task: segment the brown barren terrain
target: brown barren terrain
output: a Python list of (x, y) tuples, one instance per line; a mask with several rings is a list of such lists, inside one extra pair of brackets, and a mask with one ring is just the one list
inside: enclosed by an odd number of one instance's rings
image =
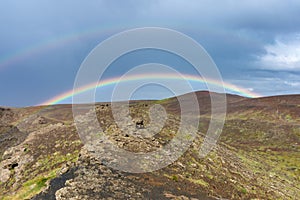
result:
[[(226, 121), (217, 145), (205, 158), (199, 158), (199, 150), (208, 127), (211, 115), (210, 92), (196, 92), (202, 116), (189, 116), (199, 119), (198, 134), (188, 150), (177, 161), (162, 169), (153, 172), (143, 173), (127, 173), (106, 167), (104, 158), (98, 159), (89, 148), (83, 145), (73, 121), (72, 105), (60, 105), (19, 108), (0, 108), (0, 199), (300, 199), (300, 95), (291, 95), (268, 97), (251, 99), (234, 95), (227, 94), (227, 112)], [(129, 106), (131, 119), (142, 118), (146, 128), (150, 123), (149, 108), (157, 103), (166, 109), (168, 117), (164, 126), (160, 132), (149, 137), (141, 137), (133, 124), (126, 124), (126, 129), (120, 129), (113, 118), (110, 103), (97, 103), (95, 108), (99, 123), (110, 140), (119, 147), (134, 152), (150, 152), (167, 144), (177, 134), (181, 111), (177, 97), (156, 101), (132, 101)], [(188, 102), (190, 93), (181, 97)]]

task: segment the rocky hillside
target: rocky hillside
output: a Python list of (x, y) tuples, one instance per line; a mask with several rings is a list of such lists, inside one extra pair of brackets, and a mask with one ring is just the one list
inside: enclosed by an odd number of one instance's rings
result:
[[(227, 94), (227, 115), (225, 125), (217, 146), (204, 158), (200, 158), (198, 153), (210, 120), (210, 97), (208, 92), (198, 92), (197, 97), (199, 101), (201, 116), (189, 116), (200, 121), (196, 138), (185, 153), (171, 165), (153, 172), (143, 173), (128, 173), (108, 167), (108, 162), (113, 162), (113, 157), (101, 156), (90, 145), (104, 142), (99, 138), (93, 138), (93, 143), (84, 146), (74, 125), (71, 105), (61, 105), (20, 108), (0, 108), (0, 198), (5, 199), (195, 199), (300, 199), (300, 95), (281, 96), (252, 99)], [(151, 152), (168, 144), (176, 135), (180, 122), (180, 107), (176, 97), (158, 101), (131, 101), (129, 107), (132, 121), (124, 119), (121, 126), (115, 123), (109, 102), (96, 104), (97, 119), (109, 141), (120, 148), (133, 152)], [(151, 117), (148, 112), (156, 105), (164, 106), (166, 113), (154, 117), (157, 124), (150, 126)], [(135, 126), (135, 119), (143, 119), (144, 128), (138, 130)], [(159, 133), (154, 134), (162, 119), (167, 121)], [(189, 94), (182, 96), (188, 103)], [(87, 127), (93, 126), (92, 122)], [(154, 160), (149, 159), (149, 164)]]

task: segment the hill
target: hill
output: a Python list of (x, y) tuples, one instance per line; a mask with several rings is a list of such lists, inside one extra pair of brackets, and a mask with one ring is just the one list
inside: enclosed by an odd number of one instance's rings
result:
[[(0, 108), (0, 196), (4, 199), (216, 199), (220, 198), (233, 199), (300, 199), (300, 95), (292, 95), (268, 97), (251, 99), (239, 96), (227, 94), (227, 112), (226, 121), (217, 145), (205, 158), (200, 158), (198, 152), (208, 127), (211, 115), (211, 108), (210, 95), (219, 95), (203, 91), (196, 93), (202, 117), (196, 116), (189, 117), (199, 119), (198, 135), (189, 148), (177, 161), (170, 165), (157, 171), (145, 173), (127, 173), (107, 167), (105, 158), (98, 159), (88, 147), (83, 145), (73, 122), (72, 105), (60, 105), (19, 108)], [(132, 101), (129, 105), (131, 119), (143, 118), (145, 129), (137, 130), (133, 123), (126, 123), (125, 129), (121, 130), (114, 121), (110, 103), (96, 103), (96, 111), (98, 119), (104, 132), (114, 144), (123, 149), (134, 152), (150, 152), (167, 144), (176, 134), (180, 121), (180, 105), (176, 97), (157, 101)], [(165, 125), (158, 134), (142, 137), (139, 131), (146, 131), (150, 123), (149, 110), (155, 103), (163, 106), (168, 113)], [(186, 94), (180, 97), (188, 103), (192, 94)], [(162, 116), (157, 116), (160, 121)]]

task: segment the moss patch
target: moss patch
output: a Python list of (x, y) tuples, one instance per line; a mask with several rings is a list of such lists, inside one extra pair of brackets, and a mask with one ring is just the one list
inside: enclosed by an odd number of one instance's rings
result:
[(32, 197), (42, 191), (43, 188), (47, 186), (47, 181), (51, 180), (52, 179), (56, 176), (56, 172), (60, 169), (55, 169), (48, 174), (39, 176), (34, 179), (28, 181), (23, 184), (23, 187), (20, 188), (16, 193), (17, 194), (7, 196), (2, 198), (4, 200), (11, 200), (28, 199)]

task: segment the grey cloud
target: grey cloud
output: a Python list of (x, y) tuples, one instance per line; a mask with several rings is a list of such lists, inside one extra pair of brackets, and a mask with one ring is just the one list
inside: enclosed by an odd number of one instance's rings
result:
[[(81, 62), (90, 50), (109, 35), (128, 28), (148, 26), (159, 26), (176, 29), (190, 36), (202, 44), (211, 55), (219, 67), (224, 79), (246, 88), (252, 88), (260, 93), (268, 95), (283, 92), (299, 92), (298, 80), (300, 79), (299, 63), (293, 61), (288, 67), (279, 61), (281, 57), (285, 58), (300, 57), (292, 50), (298, 47), (294, 36), (300, 32), (300, 1), (296, 0), (283, 1), (279, 0), (272, 0), (263, 1), (256, 0), (238, 1), (160, 0), (131, 0), (127, 1), (105, 0), (74, 1), (70, 0), (58, 1), (46, 0), (42, 1), (34, 0), (21, 1), (9, 0), (0, 2), (0, 22), (1, 26), (0, 37), (0, 59), (37, 46), (42, 46), (46, 51), (26, 57), (19, 62), (14, 63), (5, 69), (1, 69), (1, 59), (0, 63), (0, 82), (1, 90), (10, 93), (7, 97), (1, 99), (0, 104), (13, 102), (14, 106), (23, 104), (16, 98), (20, 94), (29, 99), (37, 92), (42, 95), (25, 103), (28, 104), (38, 103), (65, 90), (72, 87), (74, 76)], [(49, 50), (47, 41), (57, 41), (69, 35), (73, 35), (79, 38), (70, 43), (63, 43), (53, 47)], [(282, 49), (277, 46), (278, 41), (288, 46)], [(14, 77), (23, 77), (18, 84), (14, 83)], [(101, 31), (112, 30), (106, 35)], [(89, 34), (93, 30), (100, 30), (94, 34)], [(56, 80), (54, 84), (48, 81)], [(82, 31), (88, 34), (82, 35)], [(23, 88), (19, 88), (20, 82)]]

